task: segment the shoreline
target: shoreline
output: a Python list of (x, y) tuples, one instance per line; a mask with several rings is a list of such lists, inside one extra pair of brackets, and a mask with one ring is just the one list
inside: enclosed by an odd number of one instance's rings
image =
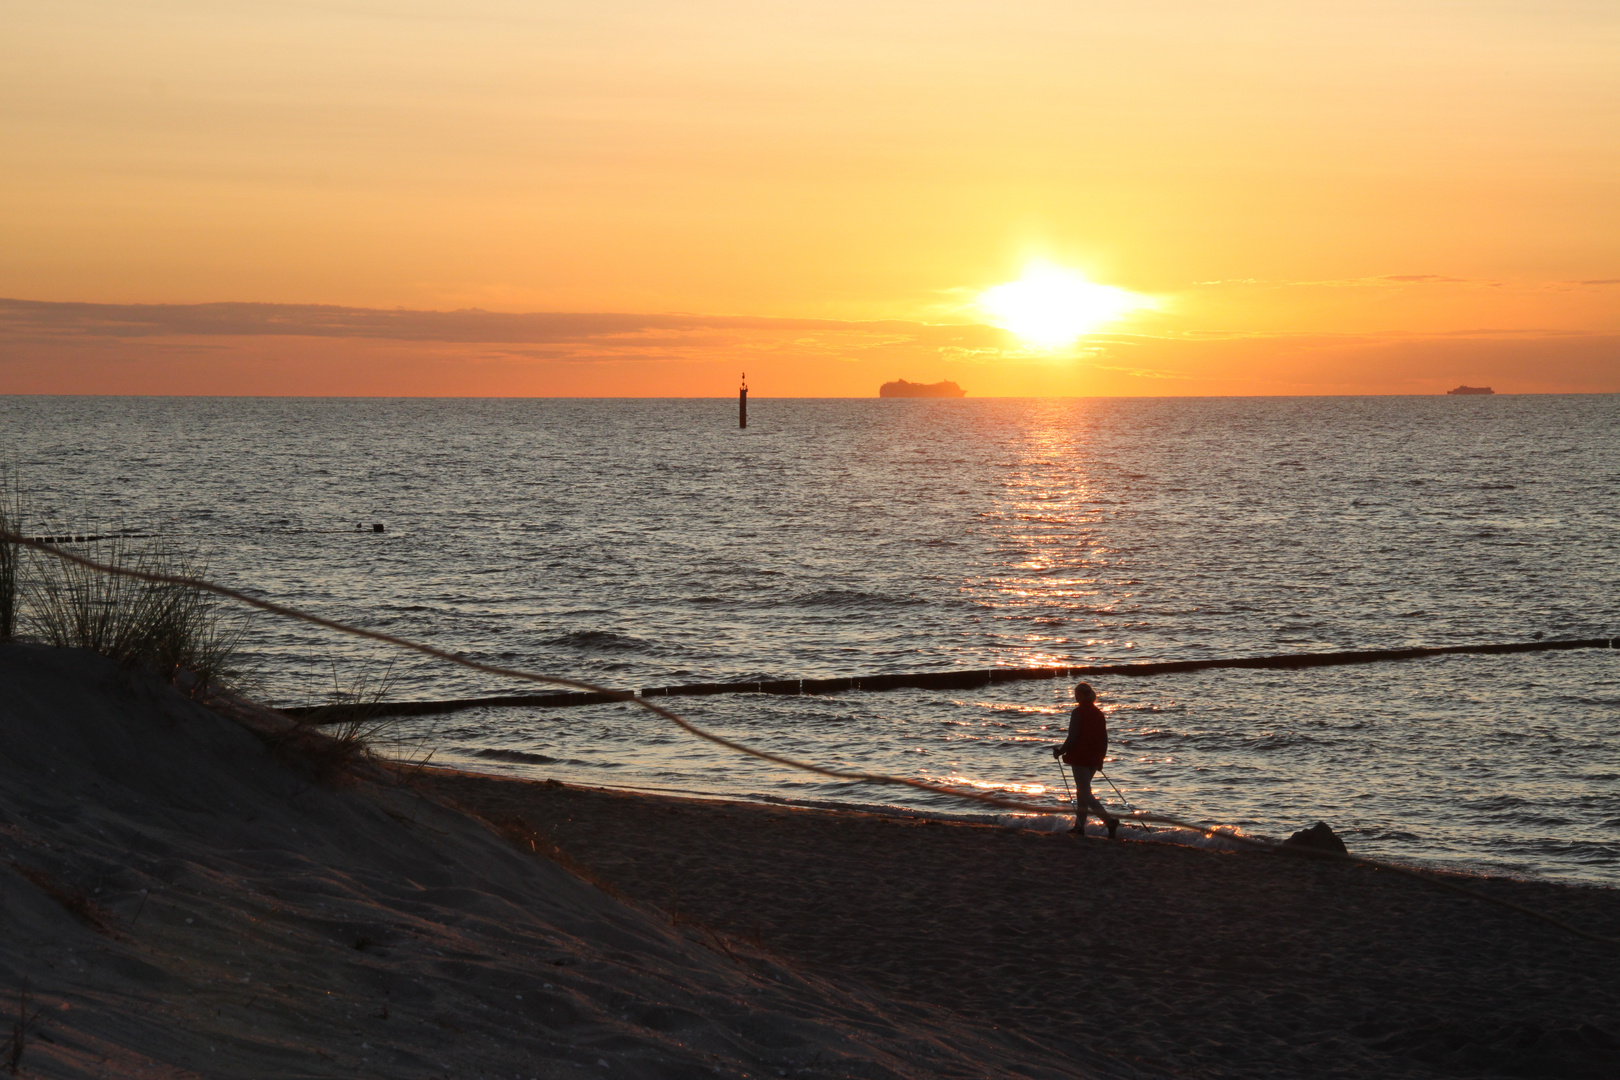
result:
[[(1620, 949), (1597, 944), (1511, 910), (1366, 865), (1017, 830), (1003, 826), (609, 789), (424, 767), (419, 783), (488, 820), (526, 829), (564, 862), (616, 894), (763, 950), (833, 983), (843, 981), (1027, 1038), (1061, 1061), (1104, 1055), (1150, 1075), (1265, 1076), (1611, 1075), (1620, 1062)], [(1424, 873), (1613, 937), (1620, 937), (1620, 890), (1602, 887), (1428, 870)]]
[[(573, 777), (557, 781), (570, 787), (660, 798), (680, 799), (844, 813), (857, 813), (904, 819), (928, 819), (946, 823), (987, 825), (1019, 831), (1066, 833), (1073, 824), (1075, 810), (1055, 807), (1046, 813), (941, 810), (895, 803), (864, 803), (782, 796), (763, 792), (726, 792), (622, 783), (585, 782)], [(1620, 881), (1591, 880), (1542, 875), (1493, 865), (1483, 856), (1427, 857), (1421, 854), (1369, 854), (1353, 849), (1350, 854), (1398, 871), (1473, 879), (1498, 879), (1575, 888), (1620, 890)], [(1121, 839), (1224, 851), (1245, 851), (1280, 844), (1289, 834), (1254, 833), (1234, 825), (1209, 825), (1212, 835), (1155, 821), (1139, 822), (1110, 798), (1104, 801), (1122, 822)], [(431, 770), (523, 783), (543, 783), (552, 778), (491, 771), (474, 762), (426, 765)], [(1106, 830), (1092, 817), (1087, 824), (1087, 836), (1104, 837)], [(1297, 827), (1306, 828), (1311, 822), (1302, 818)], [(1236, 833), (1241, 839), (1227, 839), (1228, 833)]]

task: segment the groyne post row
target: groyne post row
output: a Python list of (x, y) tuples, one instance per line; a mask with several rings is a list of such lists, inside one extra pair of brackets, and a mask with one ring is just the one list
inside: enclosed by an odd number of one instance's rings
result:
[[(1501, 654), (1620, 647), (1620, 638), (1611, 637), (1392, 649), (1276, 654), (1256, 657), (1097, 665), (1074, 665), (1021, 668), (1005, 667), (815, 679), (793, 679), (703, 683), (644, 688), (634, 693), (643, 698), (748, 693), (800, 696), (857, 691), (871, 692), (904, 689), (969, 690), (1000, 683), (1099, 676), (1139, 677), (1214, 669), (1296, 669), (1408, 660), (1455, 654)], [(568, 707), (623, 701), (622, 697), (605, 693), (561, 692), (554, 693), (415, 702), (386, 702), (365, 708), (379, 715), (431, 715), (481, 707)], [(287, 716), (308, 716), (328, 707), (309, 706), (281, 709)]]
[(126, 533), (121, 532), (112, 534), (74, 534), (31, 536), (26, 539), (34, 543), (51, 545), (58, 544), (84, 544), (103, 541), (154, 538), (154, 534), (133, 532)]

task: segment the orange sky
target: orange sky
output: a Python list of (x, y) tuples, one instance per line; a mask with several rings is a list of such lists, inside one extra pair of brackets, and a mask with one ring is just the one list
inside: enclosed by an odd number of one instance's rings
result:
[[(1620, 6), (1605, 1), (1035, 2), (541, 2), (537, 0), (56, 3), (11, 9), (0, 45), (0, 295), (28, 303), (0, 305), (0, 393), (729, 395), (744, 368), (757, 395), (871, 395), (886, 378), (955, 379), (972, 394), (1433, 393), (1464, 381), (1520, 391), (1620, 391)], [(1156, 301), (1069, 348), (1033, 349), (985, 322), (973, 299), (1039, 257)], [(341, 327), (305, 308), (231, 308), (230, 326), (189, 305), (224, 303), (493, 312), (399, 326), (353, 311)], [(500, 312), (625, 315), (511, 322)]]

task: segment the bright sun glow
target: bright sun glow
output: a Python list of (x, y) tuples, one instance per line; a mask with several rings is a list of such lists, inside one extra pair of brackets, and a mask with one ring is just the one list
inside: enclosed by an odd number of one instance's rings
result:
[(988, 289), (979, 297), (979, 305), (992, 315), (994, 324), (1037, 346), (1054, 347), (1065, 345), (1109, 322), (1150, 303), (1147, 298), (1116, 287), (1093, 283), (1078, 273), (1046, 264), (1035, 264), (1028, 267), (1020, 280)]

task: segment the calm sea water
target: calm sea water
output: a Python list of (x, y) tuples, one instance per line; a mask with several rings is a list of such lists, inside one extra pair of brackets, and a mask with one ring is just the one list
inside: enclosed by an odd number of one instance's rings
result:
[[(1620, 397), (992, 400), (755, 400), (746, 432), (738, 432), (733, 401), (0, 398), (0, 450), (19, 470), (39, 530), (161, 529), (195, 547), (217, 580), (330, 616), (455, 648), (472, 657), (630, 688), (674, 682), (1076, 662), (1171, 659), (1620, 633)], [(1227, 671), (1098, 683), (1114, 734), (1110, 774), (1133, 804), (1274, 836), (1325, 819), (1364, 854), (1572, 880), (1620, 883), (1620, 653), (1585, 651), (1433, 660), (1297, 672)], [(1025, 682), (976, 691), (673, 699), (690, 719), (756, 745), (816, 761), (1061, 799), (1060, 777), (1046, 750), (1067, 720), (1067, 685)], [(956, 810), (947, 800), (787, 772), (695, 741), (626, 705), (559, 710), (486, 710), (404, 725), (439, 762), (589, 783)], [(308, 703), (389, 666), (379, 649), (261, 617), (249, 629), (260, 694), (279, 703)], [(439, 698), (532, 690), (402, 656), (387, 670), (393, 698)]]

